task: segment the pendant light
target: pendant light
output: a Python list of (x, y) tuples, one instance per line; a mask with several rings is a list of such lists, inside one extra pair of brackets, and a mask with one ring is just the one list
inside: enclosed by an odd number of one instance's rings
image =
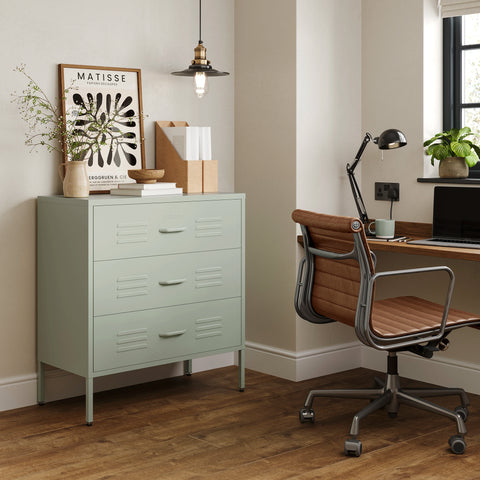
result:
[(198, 98), (202, 98), (208, 91), (208, 82), (207, 78), (210, 76), (214, 77), (230, 75), (229, 73), (216, 70), (211, 66), (210, 62), (206, 57), (206, 49), (201, 38), (201, 0), (199, 0), (199, 39), (197, 47), (194, 50), (194, 60), (191, 61), (191, 65), (186, 69), (181, 71), (172, 72), (172, 75), (183, 76), (189, 76), (193, 77), (194, 85), (194, 90)]

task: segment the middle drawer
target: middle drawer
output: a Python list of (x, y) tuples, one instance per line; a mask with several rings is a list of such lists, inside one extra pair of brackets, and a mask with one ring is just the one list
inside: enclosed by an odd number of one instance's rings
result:
[(202, 252), (174, 255), (94, 262), (94, 315), (96, 316), (198, 302), (241, 296), (241, 249), (232, 249), (213, 252)]

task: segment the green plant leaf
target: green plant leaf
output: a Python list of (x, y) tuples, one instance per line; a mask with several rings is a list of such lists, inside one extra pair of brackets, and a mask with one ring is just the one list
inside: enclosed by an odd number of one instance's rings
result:
[(429, 154), (430, 154), (435, 158), (439, 160), (443, 160), (445, 158), (449, 156), (449, 149), (444, 145), (440, 144), (436, 144), (429, 147)]
[(471, 149), (469, 144), (465, 142), (452, 142), (450, 146), (453, 153), (458, 157), (466, 157), (470, 155)]
[(459, 130), (459, 134), (457, 138), (459, 138), (463, 136), (467, 136), (467, 135), (471, 134), (471, 129), (467, 126), (466, 126)]
[(430, 139), (425, 141), (423, 144), (424, 147), (426, 147), (430, 145), (438, 138), (434, 137)]
[(465, 160), (468, 166), (471, 167), (475, 166), (479, 159), (478, 158), (476, 154), (472, 154), (465, 157)]
[(480, 147), (473, 143), (471, 143), (470, 147), (474, 150), (478, 157), (479, 156), (480, 158)]
[(458, 129), (454, 128), (447, 132), (446, 131), (446, 135), (450, 137), (452, 142), (458, 140), (460, 132)]

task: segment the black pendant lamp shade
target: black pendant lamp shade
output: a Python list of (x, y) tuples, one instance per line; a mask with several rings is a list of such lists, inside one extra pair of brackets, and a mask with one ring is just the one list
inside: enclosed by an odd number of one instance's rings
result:
[(194, 50), (194, 58), (191, 62), (191, 65), (187, 68), (180, 71), (172, 72), (172, 75), (181, 76), (187, 76), (194, 77), (194, 88), (196, 93), (199, 98), (203, 97), (208, 91), (208, 87), (206, 77), (216, 77), (229, 75), (229, 73), (220, 71), (213, 68), (206, 56), (206, 49), (201, 38), (201, 0), (199, 0), (199, 41), (197, 46)]
[(203, 42), (200, 38), (198, 45), (194, 50), (194, 55), (196, 57), (192, 61), (190, 66), (182, 71), (172, 72), (172, 75), (183, 76), (193, 76), (199, 73), (204, 73), (209, 76), (224, 76), (229, 75), (229, 73), (216, 70), (211, 66), (210, 62), (206, 57), (206, 49), (203, 44)]
[[(207, 64), (195, 63), (196, 59), (194, 59), (189, 67), (181, 71), (171, 72), (172, 75), (181, 76), (193, 76), (197, 73), (203, 72), (208, 76), (216, 77), (229, 75), (229, 72), (224, 72), (214, 69), (211, 65), (209, 60), (206, 60)], [(196, 49), (197, 51), (198, 46), (203, 46), (200, 42)], [(205, 50), (206, 52), (206, 47), (203, 47)]]

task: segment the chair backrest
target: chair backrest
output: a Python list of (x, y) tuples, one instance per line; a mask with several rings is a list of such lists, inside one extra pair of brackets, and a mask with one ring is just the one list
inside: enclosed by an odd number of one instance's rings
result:
[(292, 214), (293, 220), (301, 225), (305, 251), (304, 264), (300, 266), (299, 279), (297, 283), (296, 304), (297, 311), (301, 317), (315, 323), (324, 323), (331, 319), (354, 327), (358, 301), (361, 285), (366, 284), (361, 280), (368, 280), (374, 273), (374, 260), (367, 243), (362, 223), (356, 218), (327, 215), (301, 210), (295, 210)]

